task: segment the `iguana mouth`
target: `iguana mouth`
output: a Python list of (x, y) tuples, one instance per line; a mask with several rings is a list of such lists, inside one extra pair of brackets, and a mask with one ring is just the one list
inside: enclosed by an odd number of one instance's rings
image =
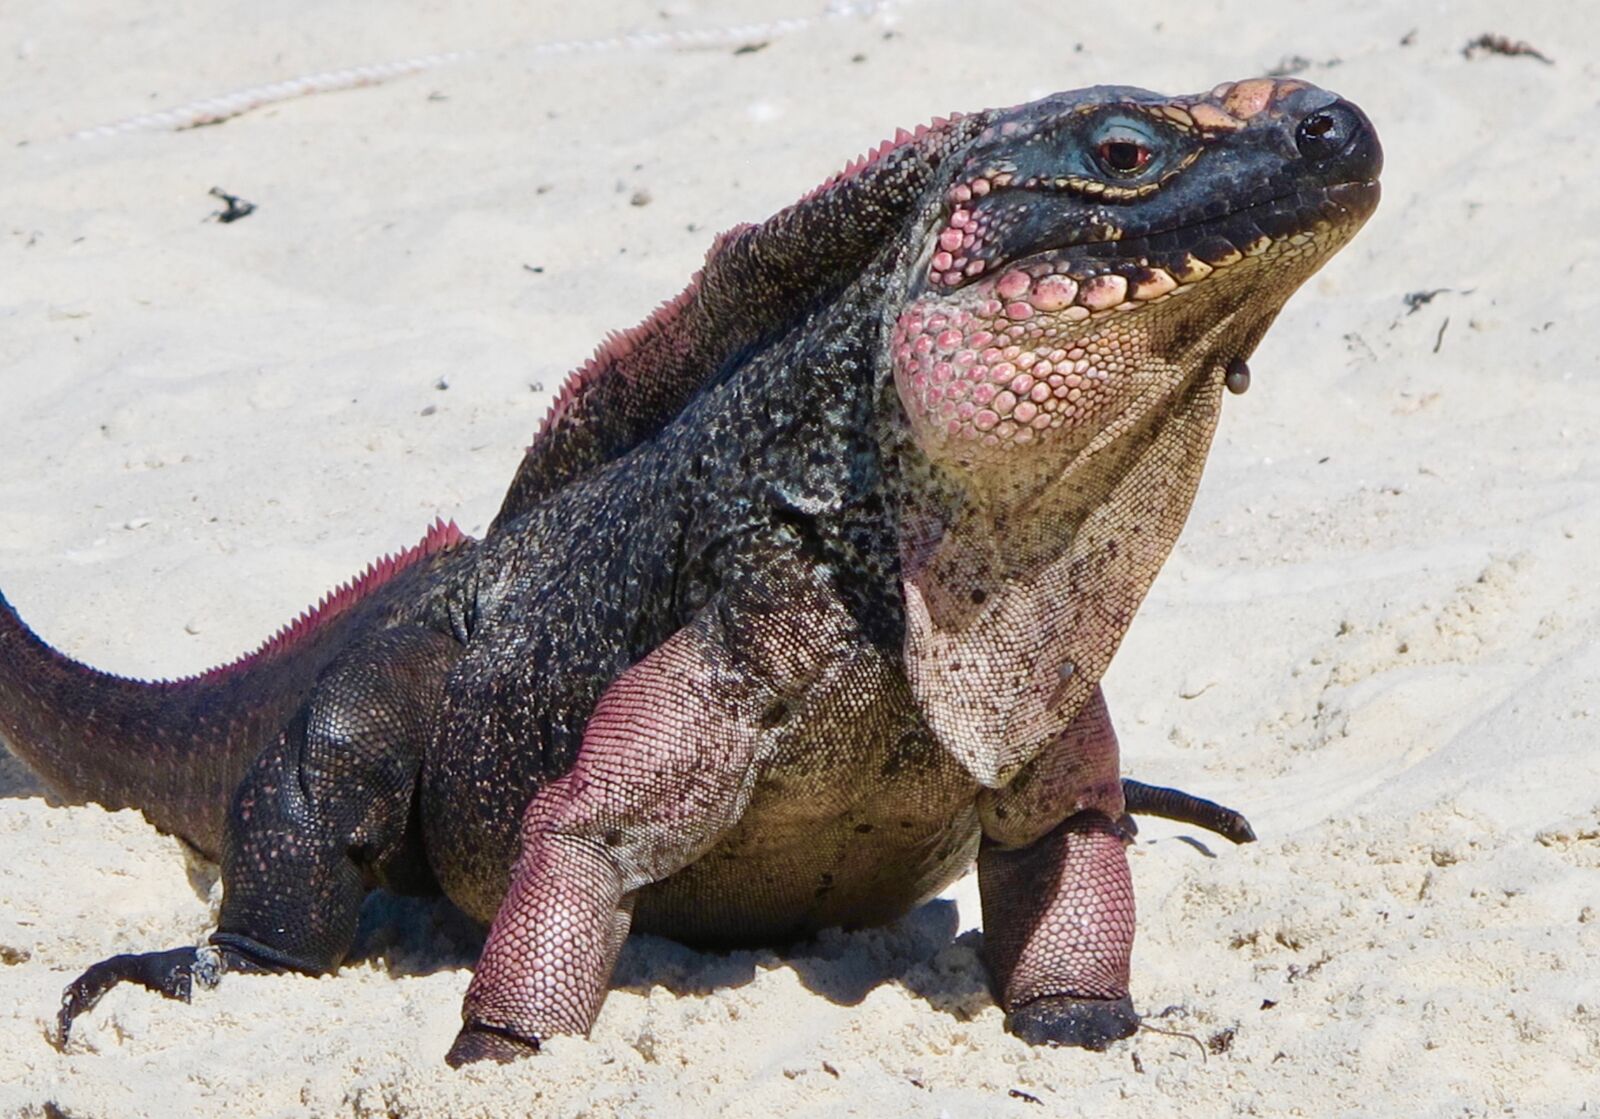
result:
[[(1379, 186), (1375, 179), (1285, 192), (1228, 209), (1221, 213), (1144, 231), (1130, 238), (1120, 229), (1106, 230), (1110, 235), (1045, 246), (1021, 259), (1026, 260), (1060, 253), (1085, 252), (1093, 256), (1123, 257), (1134, 255), (1171, 258), (1173, 249), (1152, 249), (1164, 239), (1177, 240), (1189, 248), (1176, 250), (1177, 255), (1212, 250), (1218, 241), (1226, 241), (1241, 248), (1264, 237), (1272, 241), (1287, 240), (1314, 232), (1325, 225), (1364, 221), (1377, 204)], [(1240, 224), (1263, 218), (1252, 237), (1240, 235)]]
[(1034, 249), (994, 267), (979, 257), (977, 274), (940, 283), (941, 252), (933, 254), (926, 281), (918, 286), (920, 292), (951, 295), (974, 286), (982, 293), (991, 277), (1001, 306), (992, 310), (1016, 321), (1032, 317), (1029, 311), (1064, 314), (1070, 322), (1099, 312), (1124, 310), (1186, 291), (1243, 261), (1279, 251), (1308, 248), (1321, 241), (1343, 241), (1339, 227), (1358, 227), (1376, 207), (1381, 191), (1376, 179), (1331, 184), (1268, 197), (1214, 216), (1158, 228), (1128, 239), (1117, 227), (1102, 226), (1103, 235)]

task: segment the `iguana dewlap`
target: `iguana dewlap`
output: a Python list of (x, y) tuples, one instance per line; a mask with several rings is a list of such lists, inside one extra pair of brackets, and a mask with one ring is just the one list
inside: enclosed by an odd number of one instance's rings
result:
[(482, 541), (440, 524), (414, 549), (379, 564), (247, 658), (192, 679), (146, 684), (95, 673), (46, 647), (0, 598), (0, 738), (63, 797), (137, 809), (222, 864), (225, 900), (209, 945), (108, 959), (67, 989), (60, 1029), (123, 979), (179, 997), (228, 970), (329, 972), (345, 957), (367, 891), (441, 892), (490, 927), (450, 1062), (506, 1058), (591, 1027), (629, 927), (712, 945), (782, 942), (824, 927), (891, 921), (977, 864), (993, 986), (1012, 1030), (1031, 1041), (1101, 1047), (1138, 1026), (1127, 992), (1135, 913), (1125, 849), (1133, 811), (1158, 811), (1249, 837), (1241, 817), (1173, 792), (1123, 782), (1100, 679), (1189, 512), (1226, 387), (1243, 391), (1247, 358), (1288, 297), (1357, 231), (1377, 203), (1381, 153), (1371, 125), (1353, 105), (1301, 81), (1256, 79), (1177, 99), (1121, 87), (1075, 91), (904, 132), (767, 222), (722, 235), (687, 289), (643, 324), (608, 341), (563, 389)]

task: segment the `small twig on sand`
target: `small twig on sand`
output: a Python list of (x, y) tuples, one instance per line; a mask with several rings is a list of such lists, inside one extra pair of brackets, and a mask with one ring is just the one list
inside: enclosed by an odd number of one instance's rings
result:
[(1196, 1035), (1184, 1032), (1164, 1029), (1150, 1025), (1147, 1019), (1139, 1024), (1141, 1030), (1176, 1038), (1186, 1039), (1196, 1044), (1202, 1055), (1203, 1063), (1207, 1062), (1207, 1047)]
[(1462, 49), (1462, 55), (1469, 60), (1474, 59), (1479, 53), (1494, 54), (1510, 57), (1524, 56), (1534, 58), (1548, 65), (1554, 65), (1555, 61), (1525, 41), (1513, 41), (1508, 36), (1485, 33), (1467, 43)]

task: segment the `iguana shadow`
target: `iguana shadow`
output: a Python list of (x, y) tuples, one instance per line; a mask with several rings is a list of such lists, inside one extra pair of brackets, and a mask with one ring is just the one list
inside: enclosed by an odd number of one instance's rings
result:
[(882, 985), (897, 984), (936, 1009), (965, 1020), (992, 1002), (985, 968), (980, 959), (981, 933), (974, 931), (959, 935), (960, 919), (955, 901), (935, 898), (887, 926), (858, 930), (828, 929), (811, 938), (776, 949), (742, 949), (723, 952), (695, 949), (661, 937), (635, 934), (625, 946), (610, 986), (642, 993), (657, 985), (677, 995), (702, 995), (751, 982), (758, 974), (787, 967), (807, 989), (839, 1005), (856, 1006)]
[[(833, 929), (779, 948), (705, 950), (646, 933), (630, 936), (623, 949), (609, 987), (643, 994), (658, 986), (677, 996), (701, 996), (746, 985), (762, 973), (787, 968), (805, 988), (839, 1005), (856, 1006), (882, 985), (896, 984), (940, 1011), (965, 1020), (992, 1003), (981, 955), (982, 933), (973, 930), (959, 936), (960, 918), (955, 902), (936, 898), (887, 926), (853, 931)], [(349, 964), (370, 963), (395, 976), (419, 976), (474, 966), (486, 930), (443, 898), (405, 898), (381, 890), (371, 895), (364, 906)]]
[(0, 745), (0, 799), (14, 798), (19, 799), (46, 795), (45, 786), (22, 762), (10, 754), (4, 747)]
[[(656, 935), (634, 934), (624, 946), (610, 987), (643, 993), (658, 985), (678, 996), (707, 994), (748, 984), (761, 972), (788, 967), (807, 989), (840, 1005), (857, 1005), (882, 984), (897, 983), (938, 1009), (965, 1019), (991, 1001), (981, 959), (982, 934), (974, 930), (959, 936), (959, 915), (955, 902), (936, 898), (887, 926), (851, 931), (832, 929), (782, 947), (723, 951), (697, 949)], [(403, 897), (378, 889), (365, 900), (347, 964), (370, 963), (397, 977), (415, 977), (474, 966), (487, 931), (444, 898)], [(51, 797), (38, 780), (17, 760), (0, 748), (0, 798)], [(217, 873), (215, 865), (195, 855), (187, 868), (191, 887), (200, 898), (208, 897)]]

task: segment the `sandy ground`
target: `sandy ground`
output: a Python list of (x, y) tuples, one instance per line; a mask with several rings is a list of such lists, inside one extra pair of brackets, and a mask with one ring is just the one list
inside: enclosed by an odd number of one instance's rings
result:
[[(1600, 399), (1595, 390), (1600, 271), (1600, 18), (1588, 0), (1457, 4), (1181, 3), (980, 5), (924, 0), (883, 18), (823, 18), (815, 0), (550, 6), (390, 4), (381, 22), (357, 4), (58, 5), (16, 0), (0, 26), (0, 586), (38, 630), (70, 653), (129, 675), (175, 675), (231, 658), (377, 554), (411, 543), (436, 513), (481, 531), (555, 387), (606, 330), (631, 324), (680, 287), (718, 228), (770, 214), (902, 123), (1104, 81), (1186, 92), (1290, 62), (1366, 107), (1387, 148), (1386, 201), (1364, 234), (1293, 301), (1254, 359), (1255, 388), (1229, 403), (1198, 506), (1107, 681), (1130, 771), (1246, 807), (1263, 839), (1242, 850), (1153, 823), (1131, 853), (1141, 909), (1133, 994), (1156, 1027), (1102, 1054), (1033, 1050), (1004, 1034), (978, 965), (974, 879), (887, 930), (828, 935), (790, 952), (710, 955), (635, 937), (591, 1040), (556, 1040), (537, 1061), (452, 1073), (443, 1064), (475, 948), (473, 931), (444, 908), (376, 901), (355, 962), (330, 979), (232, 977), (187, 1008), (132, 989), (113, 992), (60, 1054), (45, 1039), (62, 985), (109, 953), (192, 943), (205, 935), (218, 893), (211, 875), (134, 814), (52, 806), (15, 762), (0, 763), (0, 1114), (29, 1116), (552, 1115), (1573, 1115), (1600, 1110), (1600, 605)], [(77, 130), (288, 77), (454, 50), (474, 56), (384, 85), (275, 103), (214, 127), (63, 139)], [(630, 32), (712, 28), (792, 15), (813, 21), (784, 35), (755, 31), (699, 46), (542, 53), (537, 44)], [(1528, 40), (1555, 60), (1461, 54), (1484, 31)], [(245, 221), (215, 223), (214, 185), (259, 205)]]

